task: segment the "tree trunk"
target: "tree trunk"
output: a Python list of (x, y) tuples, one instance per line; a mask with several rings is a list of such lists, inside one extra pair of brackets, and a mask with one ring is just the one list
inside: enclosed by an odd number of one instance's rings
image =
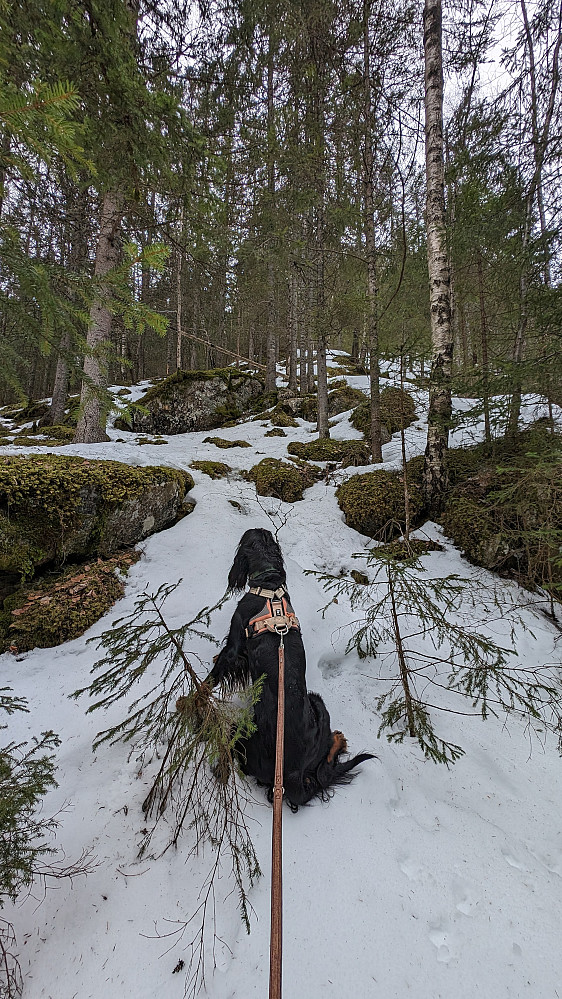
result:
[[(108, 305), (112, 290), (102, 280), (99, 285), (99, 292), (90, 309), (90, 326), (87, 337), (88, 354), (85, 359), (81, 398), (81, 413), (73, 443), (95, 443), (109, 440), (105, 428), (105, 422), (107, 405), (103, 394), (107, 384), (107, 361), (104, 355), (105, 346), (111, 341), (112, 315)], [(118, 237), (124, 198), (121, 192), (113, 190), (105, 192), (102, 198), (100, 228), (96, 252), (94, 275), (95, 279), (102, 279), (117, 265), (119, 257)]]
[(323, 88), (323, 77), (318, 79), (314, 97), (317, 152), (317, 197), (316, 220), (316, 281), (315, 314), (317, 379), (317, 429), (320, 440), (330, 438), (328, 409), (327, 364), (326, 358), (327, 342), (326, 317), (325, 273), (325, 231), (324, 216), (326, 192), (325, 155), (324, 86)]
[(275, 311), (275, 278), (273, 258), (274, 250), (273, 242), (275, 193), (275, 129), (274, 106), (274, 53), (273, 30), (270, 23), (268, 33), (267, 92), (267, 184), (268, 196), (267, 200), (268, 214), (267, 223), (268, 237), (267, 284), (267, 332), (266, 355), (266, 391), (271, 392), (276, 390), (276, 373), (277, 353)]
[[(68, 268), (72, 273), (80, 273), (86, 265), (88, 258), (88, 223), (87, 216), (89, 204), (89, 192), (86, 186), (78, 190), (72, 185), (64, 192), (68, 203), (74, 198), (76, 202), (74, 209), (68, 214), (72, 219), (69, 241)], [(44, 420), (45, 425), (60, 425), (63, 421), (68, 392), (70, 370), (69, 362), (72, 345), (71, 331), (67, 329), (62, 333), (59, 345), (51, 406)]]
[(68, 329), (62, 335), (59, 343), (57, 363), (51, 405), (45, 422), (51, 425), (59, 425), (63, 423), (68, 392), (69, 376), (69, 370), (68, 357), (71, 347), (71, 335)]
[(183, 238), (183, 206), (182, 208), (179, 221), (178, 244), (176, 250), (176, 266), (175, 270), (176, 300), (176, 370), (181, 370), (182, 364), (182, 273), (183, 255), (181, 247), (181, 243)]
[(289, 389), (295, 393), (297, 390), (297, 352), (298, 330), (298, 297), (297, 278), (293, 268), (291, 268), (289, 283), (289, 385)]
[(375, 198), (374, 175), (375, 166), (373, 148), (369, 26), (370, 0), (363, 0), (363, 73), (364, 95), (364, 132), (363, 171), (365, 245), (367, 269), (367, 329), (369, 356), (369, 373), (370, 377), (372, 457), (375, 464), (382, 461), (381, 417), (380, 406), (380, 377), (379, 354), (377, 258), (375, 231)]
[(490, 443), (492, 438), (491, 433), (489, 403), (489, 361), (488, 350), (487, 317), (485, 307), (483, 276), (482, 255), (478, 249), (477, 258), (478, 288), (479, 292), (481, 338), (482, 372), (482, 389), (485, 427), (485, 440)]
[(426, 216), (432, 343), (427, 440), (424, 469), (424, 491), (426, 504), (431, 514), (436, 515), (441, 509), (447, 485), (446, 466), (445, 462), (451, 416), (451, 377), (453, 346), (450, 309), (450, 284), (445, 222), (443, 122), (442, 0), (425, 0), (424, 17), (426, 184)]

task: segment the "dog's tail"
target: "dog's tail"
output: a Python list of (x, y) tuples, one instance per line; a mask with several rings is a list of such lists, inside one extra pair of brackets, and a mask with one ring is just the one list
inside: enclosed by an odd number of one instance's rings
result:
[(306, 804), (314, 798), (319, 798), (324, 801), (328, 801), (334, 792), (336, 787), (349, 784), (357, 774), (352, 772), (362, 763), (368, 760), (378, 758), (372, 753), (362, 753), (346, 761), (322, 761), (315, 771), (302, 773), (296, 772), (286, 775), (284, 779), (285, 791), (285, 799), (293, 811), (298, 811), (298, 807)]
[(368, 753), (361, 753), (348, 760), (344, 761), (338, 760), (332, 763), (327, 760), (322, 762), (319, 766), (316, 773), (317, 780), (323, 790), (327, 791), (331, 787), (341, 786), (350, 783), (356, 775), (353, 771), (361, 764), (368, 760), (377, 758), (374, 754)]

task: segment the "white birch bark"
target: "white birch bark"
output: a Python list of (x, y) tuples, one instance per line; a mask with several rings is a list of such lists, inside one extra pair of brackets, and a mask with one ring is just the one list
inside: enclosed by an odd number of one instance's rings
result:
[(441, 506), (447, 482), (445, 462), (451, 415), (451, 380), (453, 345), (450, 299), (450, 278), (445, 223), (443, 116), (442, 0), (425, 0), (424, 16), (425, 91), (426, 204), (426, 221), (432, 343), (427, 440), (424, 471), (424, 489), (426, 504), (431, 513), (437, 513)]

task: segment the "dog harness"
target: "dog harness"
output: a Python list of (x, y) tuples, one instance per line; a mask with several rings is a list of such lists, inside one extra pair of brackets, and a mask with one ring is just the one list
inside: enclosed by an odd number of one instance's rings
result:
[(276, 634), (286, 634), (291, 629), (300, 630), (300, 625), (292, 607), (287, 599), (284, 587), (280, 587), (275, 591), (259, 587), (250, 587), (249, 592), (265, 598), (262, 610), (250, 620), (246, 629), (246, 638), (257, 637), (267, 631)]

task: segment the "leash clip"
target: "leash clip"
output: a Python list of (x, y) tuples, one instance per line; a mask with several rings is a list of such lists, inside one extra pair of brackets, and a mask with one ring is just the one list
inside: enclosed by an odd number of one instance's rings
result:
[(274, 625), (275, 632), (279, 635), (280, 639), (280, 648), (284, 648), (284, 636), (288, 634), (289, 628), (287, 624), (278, 623)]

